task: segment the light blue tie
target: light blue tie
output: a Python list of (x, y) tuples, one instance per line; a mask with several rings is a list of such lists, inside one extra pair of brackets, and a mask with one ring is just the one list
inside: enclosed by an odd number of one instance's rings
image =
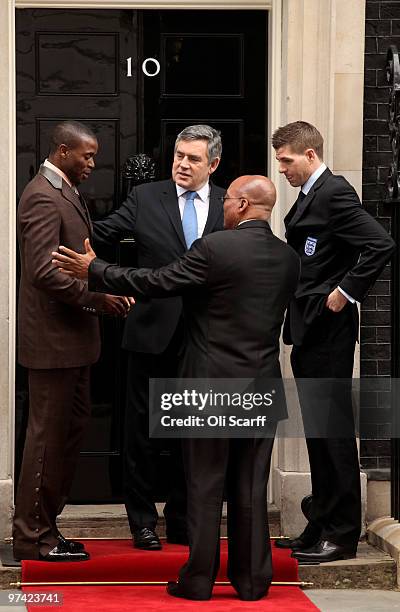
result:
[(192, 244), (198, 237), (198, 228), (197, 215), (194, 203), (194, 199), (197, 197), (197, 192), (193, 191), (187, 191), (185, 194), (186, 202), (184, 208), (182, 220), (182, 225), (185, 239), (187, 247), (190, 248)]

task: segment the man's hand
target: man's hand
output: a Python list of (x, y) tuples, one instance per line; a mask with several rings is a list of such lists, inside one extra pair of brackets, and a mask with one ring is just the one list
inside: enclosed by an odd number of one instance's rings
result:
[(105, 294), (104, 309), (104, 313), (112, 315), (126, 317), (128, 314), (131, 306), (135, 303), (134, 299), (130, 297), (120, 296), (116, 296), (108, 294)]
[(326, 301), (326, 307), (332, 311), (336, 313), (340, 312), (348, 302), (347, 298), (340, 292), (338, 288), (337, 288), (331, 292), (328, 297)]
[(96, 255), (91, 246), (88, 238), (84, 240), (85, 254), (81, 254), (63, 246), (59, 246), (59, 250), (63, 253), (56, 252), (52, 252), (53, 260), (52, 258), (52, 263), (57, 266), (59, 270), (65, 274), (84, 280), (87, 280), (88, 276), (88, 269), (92, 260), (96, 258)]

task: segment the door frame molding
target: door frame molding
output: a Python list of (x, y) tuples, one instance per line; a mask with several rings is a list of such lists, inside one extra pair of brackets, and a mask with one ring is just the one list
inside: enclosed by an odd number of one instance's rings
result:
[(249, 0), (249, 2), (242, 0), (172, 0), (144, 0), (137, 2), (130, 0), (113, 0), (111, 7), (109, 0), (15, 0), (15, 8), (65, 8), (117, 9), (158, 9), (162, 10), (175, 9), (187, 9), (218, 10), (222, 9), (227, 10), (271, 10), (276, 3), (276, 0)]
[[(4, 249), (0, 263), (0, 350), (0, 421), (2, 425), (0, 432), (0, 538), (10, 536), (13, 506), (15, 437), (15, 371), (16, 349), (16, 253), (17, 245), (15, 229), (16, 225), (16, 121), (15, 34), (15, 10), (27, 8), (102, 9), (130, 9), (241, 10), (265, 10), (269, 12), (268, 29), (268, 108), (267, 126), (269, 134), (280, 124), (281, 94), (282, 0), (140, 0), (115, 0), (110, 7), (110, 0), (7, 0), (0, 3), (0, 52), (5, 61), (0, 70), (0, 103), (3, 111), (0, 115), (0, 127), (3, 137), (0, 143), (0, 180), (2, 187), (0, 195), (0, 209), (4, 223), (0, 225), (0, 240), (9, 250)], [(278, 178), (276, 164), (271, 164), (271, 155), (267, 155), (269, 175), (275, 183)], [(279, 210), (272, 225), (279, 231)]]

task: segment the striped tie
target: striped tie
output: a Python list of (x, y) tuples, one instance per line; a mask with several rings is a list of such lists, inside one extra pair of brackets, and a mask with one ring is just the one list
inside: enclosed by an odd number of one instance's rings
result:
[(197, 196), (197, 192), (193, 191), (189, 191), (185, 193), (186, 202), (184, 208), (182, 220), (182, 225), (186, 243), (187, 247), (190, 248), (192, 244), (198, 237), (198, 228), (197, 215), (196, 210), (194, 204), (194, 200)]

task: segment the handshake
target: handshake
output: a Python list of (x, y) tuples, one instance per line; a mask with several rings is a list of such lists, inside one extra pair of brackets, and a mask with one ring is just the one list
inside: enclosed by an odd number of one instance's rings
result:
[[(53, 257), (52, 262), (57, 267), (59, 271), (67, 275), (83, 280), (88, 280), (88, 271), (91, 261), (97, 257), (90, 244), (89, 239), (85, 239), (84, 245), (85, 247), (85, 253), (81, 254), (63, 246), (58, 247), (61, 252), (52, 252)], [(116, 316), (126, 317), (129, 313), (130, 309), (135, 303), (134, 298), (130, 297), (105, 294), (104, 309), (104, 313)]]

